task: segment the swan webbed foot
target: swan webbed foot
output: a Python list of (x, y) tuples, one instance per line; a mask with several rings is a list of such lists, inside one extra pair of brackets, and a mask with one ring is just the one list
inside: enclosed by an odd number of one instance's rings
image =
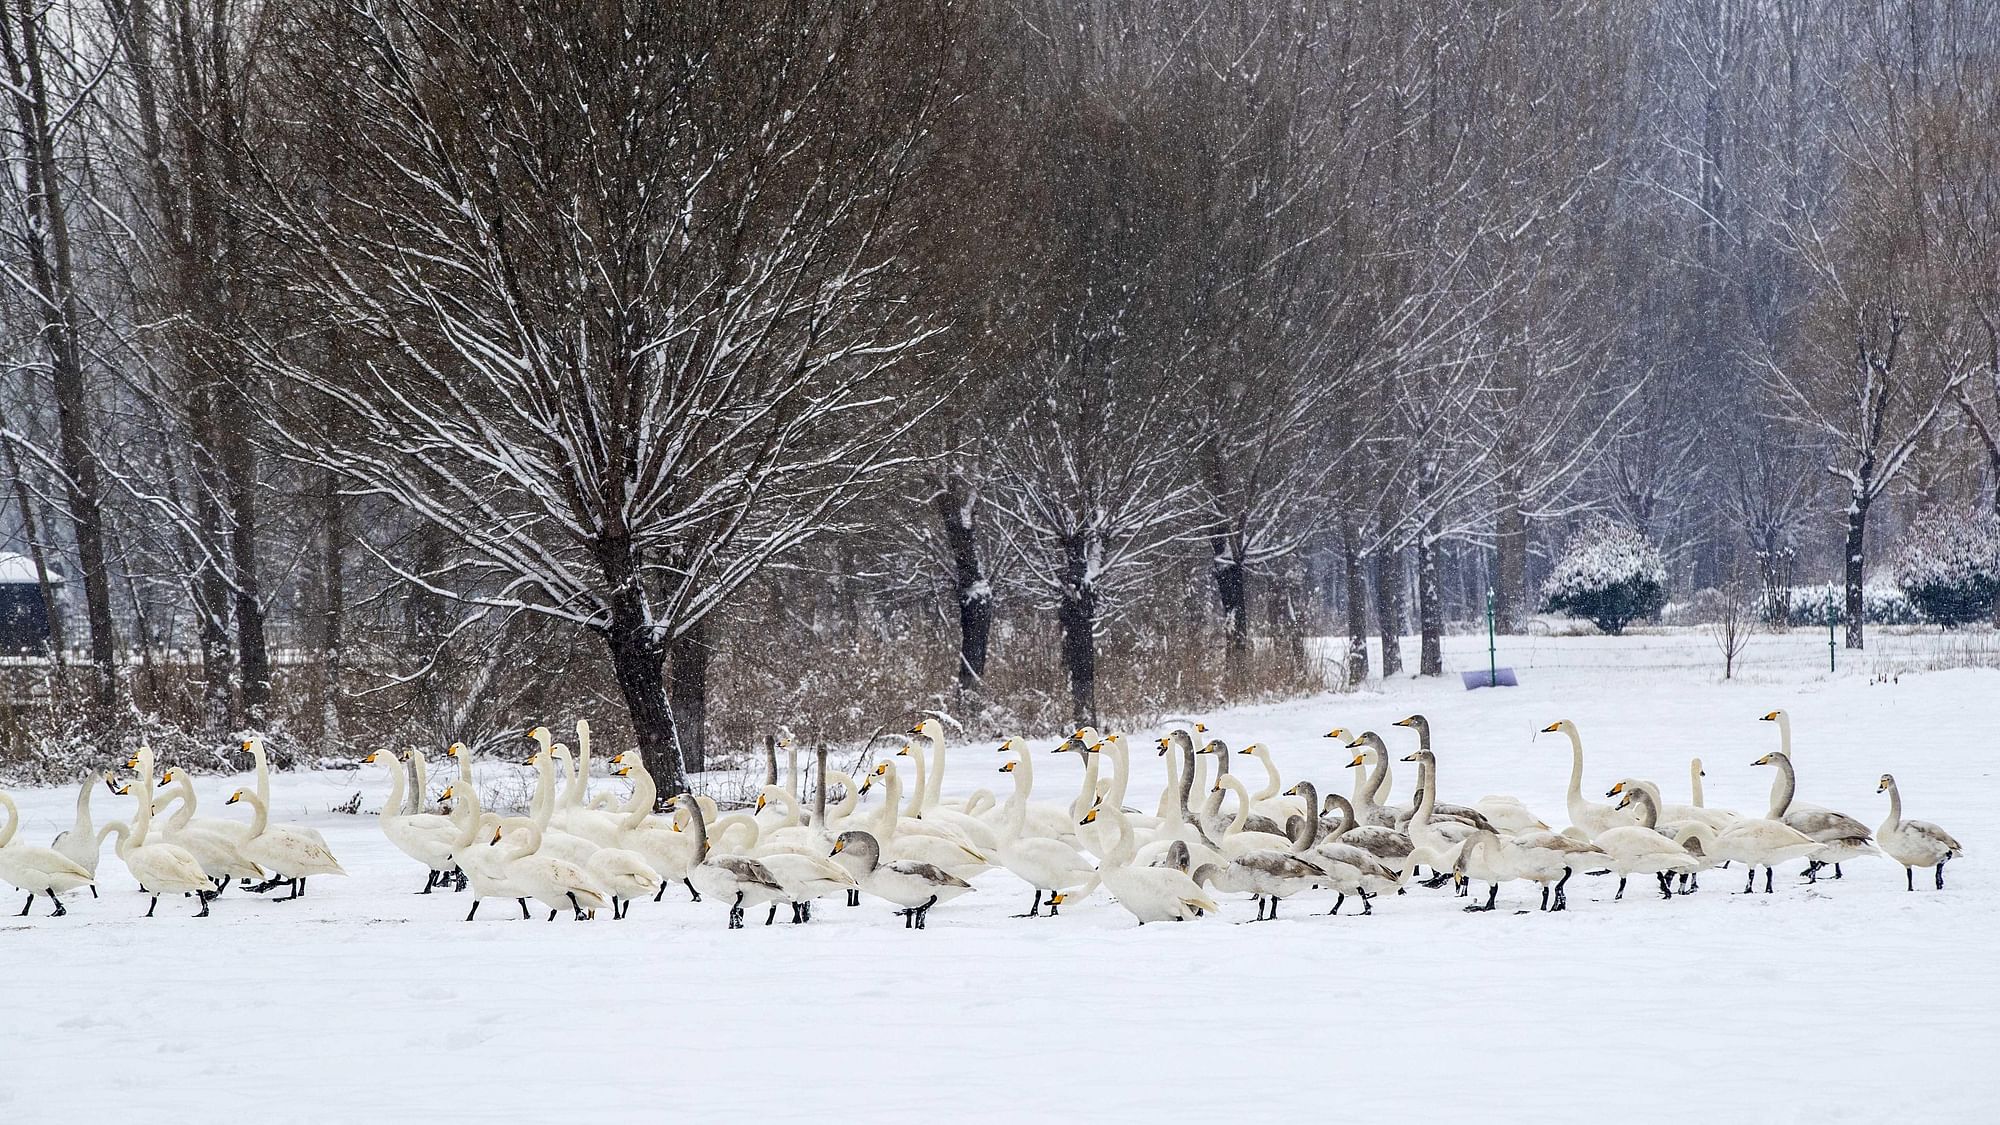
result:
[(1344, 892), (1337, 892), (1337, 897), (1335, 903), (1328, 913), (1329, 917), (1338, 915), (1339, 909), (1344, 903), (1345, 896)]
[(50, 915), (52, 917), (61, 917), (67, 915), (67, 910), (53, 890), (49, 890), (47, 894), (54, 907)]
[(22, 909), (18, 912), (17, 917), (23, 917), (27, 916), (29, 912), (36, 895), (32, 893), (29, 893)]
[(1463, 908), (1465, 912), (1490, 912), (1496, 908), (1497, 893), (1499, 884), (1497, 882), (1490, 885), (1488, 898), (1483, 905), (1469, 905)]
[(685, 878), (683, 880), (684, 885), (690, 893), (691, 901), (696, 902), (702, 901), (700, 893), (692, 886), (691, 879)]
[(1043, 892), (1040, 888), (1036, 888), (1030, 910), (1027, 914), (1016, 917), (1039, 917), (1041, 904), (1043, 896)]

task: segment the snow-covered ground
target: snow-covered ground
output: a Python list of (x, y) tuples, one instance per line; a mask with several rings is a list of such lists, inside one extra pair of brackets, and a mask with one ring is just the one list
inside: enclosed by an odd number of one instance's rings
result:
[[(1991, 1120), (1982, 1085), (2000, 1051), (1996, 787), (1985, 751), (2000, 731), (2000, 670), (1927, 668), (1960, 661), (1987, 641), (1877, 634), (1874, 652), (1827, 674), (1823, 633), (1755, 641), (1740, 680), (1719, 682), (1720, 658), (1702, 634), (1507, 641), (1501, 660), (1521, 669), (1521, 688), (1464, 693), (1455, 682), (1394, 681), (1377, 691), (1206, 715), (1216, 736), (1269, 743), (1286, 775), (1347, 792), (1346, 754), (1319, 736), (1332, 724), (1380, 730), (1400, 756), (1415, 737), (1388, 724), (1414, 710), (1432, 718), (1446, 799), (1511, 792), (1560, 825), (1570, 757), (1565, 739), (1534, 732), (1561, 717), (1582, 728), (1591, 798), (1628, 773), (1660, 780), (1670, 800), (1686, 800), (1688, 757), (1705, 759), (1709, 805), (1761, 811), (1772, 777), (1749, 763), (1778, 744), (1766, 710), (1791, 711), (1802, 798), (1879, 823), (1878, 775), (1896, 773), (1910, 815), (1943, 823), (1972, 853), (1948, 869), (1948, 891), (1904, 892), (1902, 871), (1885, 860), (1849, 863), (1845, 880), (1809, 888), (1783, 872), (1775, 895), (1740, 896), (1736, 873), (1711, 873), (1699, 894), (1662, 902), (1639, 881), (1614, 905), (1611, 879), (1573, 880), (1570, 913), (1536, 914), (1526, 884), (1508, 887), (1495, 914), (1466, 915), (1446, 890), (1380, 900), (1374, 917), (1327, 917), (1320, 895), (1291, 900), (1281, 921), (1253, 925), (1248, 902), (1229, 902), (1225, 918), (1141, 928), (1101, 893), (1054, 920), (1017, 920), (1030, 895), (1004, 871), (980, 876), (977, 894), (933, 910), (928, 931), (906, 931), (884, 905), (822, 904), (812, 924), (725, 931), (723, 906), (672, 892), (620, 922), (521, 922), (493, 903), (468, 925), (463, 896), (415, 896), (423, 875), (381, 838), (375, 819), (327, 812), (361, 786), (372, 809), (387, 789), (381, 770), (277, 775), (275, 815), (321, 828), (353, 877), (315, 879), (306, 900), (280, 904), (230, 891), (203, 921), (173, 900), (152, 920), (115, 857), (104, 860), (105, 898), (0, 925), (0, 1120), (95, 1120), (140, 1106), (149, 1120), (428, 1120), (671, 1119), (710, 1113), (775, 1118), (1172, 1120), (1279, 1112), (1334, 1120), (1481, 1112), (1501, 1119), (1582, 1120)], [(68, 823), (74, 789), (22, 792), (25, 839), (41, 844)], [(952, 747), (947, 791), (1003, 784), (992, 743)], [(1081, 763), (1037, 741), (1038, 796), (1073, 793)], [(1151, 753), (1138, 755), (1129, 803), (1150, 811), (1163, 774)], [(1484, 666), (1484, 639), (1460, 638), (1448, 650), (1455, 667)], [(205, 815), (221, 815), (232, 780), (200, 779)], [(1397, 772), (1398, 801), (1415, 779), (1408, 765)], [(101, 799), (100, 822), (129, 805)]]

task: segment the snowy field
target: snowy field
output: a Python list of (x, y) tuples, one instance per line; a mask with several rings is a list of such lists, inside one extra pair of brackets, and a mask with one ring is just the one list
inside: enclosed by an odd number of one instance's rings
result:
[[(1205, 716), (1217, 737), (1270, 744), (1286, 777), (1348, 792), (1347, 754), (1319, 736), (1331, 725), (1381, 730), (1399, 758), (1416, 740), (1389, 723), (1415, 710), (1431, 717), (1446, 800), (1513, 793), (1553, 824), (1566, 824), (1567, 740), (1535, 731), (1561, 717), (1582, 728), (1589, 798), (1627, 773), (1660, 781), (1670, 801), (1686, 801), (1688, 757), (1704, 758), (1709, 805), (1761, 812), (1773, 773), (1750, 762), (1779, 744), (1769, 709), (1791, 712), (1801, 797), (1877, 825), (1887, 809), (1875, 779), (1894, 771), (1910, 815), (1943, 823), (1971, 853), (1948, 868), (1948, 891), (1905, 893), (1902, 870), (1884, 859), (1847, 864), (1845, 880), (1806, 887), (1783, 869), (1775, 894), (1742, 897), (1740, 872), (1710, 872), (1697, 895), (1662, 902), (1641, 879), (1615, 904), (1612, 879), (1573, 879), (1568, 914), (1536, 914), (1529, 884), (1509, 885), (1495, 914), (1466, 914), (1445, 889), (1380, 899), (1374, 917), (1324, 917), (1331, 894), (1291, 899), (1280, 921), (1253, 925), (1248, 901), (1229, 901), (1225, 918), (1141, 928), (1100, 893), (1053, 920), (1019, 920), (1030, 892), (1004, 871), (979, 876), (975, 894), (933, 910), (928, 931), (906, 931), (883, 904), (822, 903), (811, 926), (724, 930), (724, 907), (674, 890), (621, 922), (521, 921), (496, 901), (467, 925), (463, 896), (416, 896), (423, 874), (383, 839), (375, 819), (328, 812), (360, 787), (371, 810), (387, 791), (383, 770), (275, 775), (275, 816), (319, 827), (353, 877), (315, 879), (304, 901), (280, 904), (230, 890), (201, 921), (175, 899), (153, 920), (115, 857), (103, 862), (104, 899), (73, 898), (70, 916), (0, 920), (0, 1121), (87, 1121), (135, 1111), (141, 1120), (661, 1120), (689, 1118), (1227, 1120), (1278, 1113), (1315, 1121), (1483, 1113), (1500, 1119), (1702, 1121), (1992, 1120), (1982, 1086), (2000, 1052), (1996, 785), (1987, 752), (2000, 732), (2000, 670), (1932, 667), (1982, 656), (1992, 639), (1872, 635), (1873, 650), (1828, 675), (1823, 632), (1754, 641), (1739, 681), (1720, 682), (1720, 660), (1705, 635), (1511, 639), (1501, 658), (1521, 670), (1520, 689), (1464, 693), (1452, 679)], [(69, 823), (74, 788), (23, 792), (24, 840), (42, 844)], [(952, 746), (947, 792), (1005, 785), (991, 741)], [(1037, 739), (1037, 798), (1068, 799), (1082, 767)], [(1128, 804), (1151, 812), (1164, 773), (1150, 752), (1137, 755)], [(200, 778), (204, 815), (221, 816), (233, 780)], [(1448, 651), (1454, 667), (1484, 666), (1484, 639), (1457, 638)], [(101, 798), (98, 821), (125, 815), (129, 801)], [(1394, 801), (1407, 800), (1415, 767), (1399, 766)]]

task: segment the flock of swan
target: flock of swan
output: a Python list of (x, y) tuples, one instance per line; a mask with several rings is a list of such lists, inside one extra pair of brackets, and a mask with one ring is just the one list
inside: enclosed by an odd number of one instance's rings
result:
[[(1769, 810), (1756, 816), (1706, 806), (1699, 758), (1690, 762), (1690, 804), (1670, 803), (1652, 780), (1620, 778), (1599, 802), (1585, 798), (1583, 740), (1568, 719), (1541, 728), (1566, 735), (1571, 749), (1567, 826), (1557, 831), (1515, 797), (1491, 795), (1462, 806), (1442, 801), (1429, 722), (1415, 714), (1394, 724), (1415, 732), (1417, 783), (1406, 804), (1392, 804), (1392, 754), (1379, 733), (1328, 732), (1351, 751), (1352, 795), (1321, 794), (1310, 780), (1288, 785), (1262, 743), (1233, 752), (1256, 760), (1266, 776), (1256, 791), (1230, 771), (1231, 749), (1195, 722), (1155, 740), (1168, 776), (1151, 814), (1127, 806), (1130, 754), (1124, 735), (1079, 728), (1052, 751), (1082, 756), (1083, 781), (1067, 800), (1036, 799), (1033, 755), (1020, 737), (999, 744), (1013, 788), (1002, 800), (983, 788), (964, 798), (943, 797), (944, 731), (935, 718), (918, 723), (900, 752), (857, 779), (836, 770), (823, 779), (843, 793), (818, 819), (804, 811), (796, 763), (787, 784), (762, 787), (753, 810), (723, 813), (709, 797), (681, 793), (661, 815), (653, 782), (632, 752), (611, 759), (613, 775), (631, 779), (629, 795), (591, 794), (589, 723), (578, 721), (575, 757), (542, 726), (531, 730), (536, 788), (526, 816), (507, 816), (482, 808), (469, 750), (453, 744), (458, 778), (442, 794), (448, 813), (425, 810), (429, 766), (422, 752), (375, 751), (364, 760), (389, 766), (389, 793), (379, 823), (389, 843), (424, 869), (423, 895), (445, 890), (470, 896), (469, 922), (487, 899), (506, 900), (530, 918), (529, 899), (582, 920), (604, 911), (621, 920), (636, 900), (658, 901), (677, 883), (695, 901), (725, 904), (732, 929), (755, 907), (789, 908), (792, 923), (810, 923), (814, 902), (837, 895), (854, 907), (866, 896), (892, 904), (906, 928), (924, 928), (930, 910), (973, 891), (977, 874), (1002, 867), (1034, 890), (1024, 917), (1050, 916), (1101, 887), (1140, 923), (1216, 915), (1221, 895), (1253, 898), (1259, 921), (1277, 917), (1280, 903), (1310, 891), (1332, 892), (1332, 915), (1353, 895), (1365, 913), (1413, 880), (1465, 894), (1475, 879), (1489, 888), (1467, 911), (1492, 911), (1505, 884), (1536, 884), (1544, 911), (1567, 909), (1566, 885), (1575, 873), (1618, 875), (1618, 900), (1630, 875), (1651, 874), (1663, 899), (1697, 890), (1700, 872), (1742, 863), (1754, 894), (1758, 866), (1771, 894), (1775, 865), (1803, 860), (1808, 881), (1857, 858), (1884, 855), (1905, 867), (1909, 891), (1917, 868), (1931, 870), (1942, 891), (1945, 865), (1965, 849), (1936, 823), (1905, 819), (1895, 778), (1881, 775), (1889, 815), (1872, 833), (1852, 816), (1797, 801), (1789, 716), (1772, 711), (1783, 745), (1753, 764), (1776, 769)], [(21, 914), (46, 895), (56, 917), (68, 910), (59, 896), (97, 885), (103, 842), (116, 836), (114, 850), (155, 911), (162, 895), (194, 898), (200, 917), (231, 886), (301, 898), (311, 877), (346, 874), (318, 831), (270, 820), (270, 774), (260, 740), (248, 740), (256, 780), (226, 800), (249, 808), (249, 820), (198, 817), (193, 778), (177, 767), (157, 775), (150, 747), (129, 758), (130, 782), (99, 774), (111, 792), (135, 798), (130, 818), (95, 827), (90, 783), (79, 788), (75, 824), (44, 848), (16, 842), (18, 807), (1, 792), (0, 879), (29, 895)], [(884, 800), (864, 810), (863, 797), (879, 785)]]

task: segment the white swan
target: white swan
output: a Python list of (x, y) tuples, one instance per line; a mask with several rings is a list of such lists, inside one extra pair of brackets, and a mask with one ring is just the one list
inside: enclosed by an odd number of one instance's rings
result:
[(1593, 839), (1612, 827), (1636, 825), (1636, 815), (1617, 811), (1611, 805), (1592, 802), (1585, 799), (1582, 792), (1583, 753), (1579, 731), (1571, 720), (1561, 719), (1540, 729), (1542, 733), (1562, 732), (1568, 737), (1572, 752), (1572, 766), (1567, 793), (1568, 812), (1572, 824)]
[[(1605, 866), (1619, 875), (1619, 885), (1613, 901), (1621, 900), (1629, 874), (1644, 872), (1658, 875), (1662, 897), (1672, 899), (1667, 873), (1692, 870), (1699, 862), (1677, 841), (1652, 828), (1636, 823), (1614, 826), (1595, 836), (1591, 842), (1609, 856)], [(1645, 790), (1634, 787), (1626, 793), (1626, 805), (1646, 800)], [(1633, 812), (1635, 818), (1642, 816), (1641, 812)]]
[(252, 809), (251, 836), (242, 849), (246, 856), (271, 872), (273, 879), (290, 884), (290, 895), (272, 901), (288, 901), (304, 896), (307, 877), (319, 875), (347, 875), (344, 870), (317, 834), (290, 824), (273, 824), (269, 822), (267, 805), (253, 792), (239, 788), (226, 803), (248, 803)]
[[(461, 762), (461, 780), (445, 791), (444, 799), (454, 801), (455, 813), (462, 817), (460, 835), (454, 840), (453, 863), (470, 890), (474, 902), (465, 920), (473, 921), (482, 902), (488, 898), (514, 899), (518, 902), (524, 920), (532, 917), (527, 904), (528, 891), (508, 880), (503, 853), (495, 840), (504, 830), (499, 815), (482, 811), (478, 792), (470, 777), (470, 753), (460, 744), (454, 744), (453, 753)], [(517, 823), (529, 823), (525, 818), (517, 818)]]
[(133, 760), (139, 771), (137, 778), (136, 810), (131, 825), (116, 821), (100, 831), (100, 839), (113, 833), (118, 836), (116, 851), (141, 889), (151, 896), (146, 917), (154, 916), (160, 894), (195, 894), (201, 906), (196, 917), (207, 917), (214, 890), (205, 873), (191, 854), (177, 845), (149, 840), (153, 803), (153, 758), (151, 749), (143, 745)]
[(1252, 851), (1289, 850), (1292, 841), (1290, 837), (1278, 832), (1250, 829), (1250, 795), (1246, 786), (1235, 776), (1226, 774), (1217, 778), (1213, 788), (1233, 793), (1237, 799), (1237, 813), (1220, 835), (1214, 838), (1216, 844), (1225, 857), (1233, 857)]
[[(1547, 830), (1549, 826), (1537, 816), (1518, 798), (1505, 795), (1486, 795), (1468, 807), (1434, 802), (1432, 817), (1459, 820), (1475, 828), (1496, 830), (1503, 833), (1515, 833)], [(1413, 729), (1419, 734), (1419, 750), (1432, 750), (1431, 727), (1426, 717), (1419, 712), (1392, 724)]]
[(94, 881), (102, 849), (91, 814), (91, 799), (95, 785), (101, 780), (109, 784), (110, 774), (87, 772), (80, 782), (72, 827), (58, 834), (50, 846), (93, 877), (90, 886), (92, 898), (99, 897)]
[(172, 799), (180, 801), (162, 828), (163, 840), (189, 850), (209, 876), (218, 895), (236, 878), (263, 878), (266, 873), (243, 853), (242, 848), (251, 836), (247, 825), (237, 821), (212, 818), (195, 818), (197, 799), (191, 776), (183, 769), (170, 768), (161, 775), (160, 784), (174, 786)]
[(1281, 791), (1284, 785), (1280, 771), (1267, 745), (1261, 742), (1255, 742), (1237, 751), (1237, 755), (1254, 757), (1266, 770), (1266, 783), (1251, 795), (1253, 811), (1269, 818), (1276, 824), (1283, 825), (1292, 815), (1304, 816), (1306, 811), (1297, 797)]
[(905, 919), (905, 928), (926, 928), (928, 909), (975, 890), (969, 883), (934, 864), (913, 860), (883, 859), (878, 841), (872, 833), (859, 829), (843, 831), (833, 844), (833, 858), (848, 870), (864, 892), (904, 908), (896, 913)]
[(947, 830), (935, 825), (919, 827), (898, 815), (902, 793), (900, 777), (892, 760), (880, 762), (861, 787), (863, 794), (880, 778), (885, 790), (884, 806), (876, 815), (872, 830), (885, 858), (893, 860), (904, 859), (937, 865), (964, 879), (990, 866), (989, 858)]
[[(995, 824), (1005, 824), (1017, 808), (1025, 810), (1024, 834), (1060, 840), (1074, 844), (1077, 840), (1076, 817), (1070, 815), (1068, 806), (1058, 802), (1036, 802), (1031, 799), (1034, 782), (1032, 753), (1025, 742), (1017, 737), (1007, 737), (996, 750), (1001, 753), (1013, 752), (1019, 756), (1014, 771), (1015, 791), (988, 816)], [(851, 806), (858, 792), (851, 785), (844, 806)], [(829, 820), (838, 823), (830, 809)]]
[(895, 756), (910, 758), (915, 775), (904, 820), (916, 822), (923, 830), (944, 829), (936, 834), (983, 852), (992, 849), (997, 843), (997, 835), (992, 827), (984, 821), (959, 809), (933, 806), (928, 789), (931, 767), (927, 765), (924, 755), (912, 744), (905, 744)]
[(1050, 917), (1056, 916), (1068, 890), (1093, 883), (1097, 869), (1073, 847), (1056, 839), (1029, 835), (1025, 832), (1028, 808), (1027, 793), (1018, 761), (1010, 761), (999, 767), (1000, 772), (1015, 774), (1015, 798), (1007, 802), (1009, 810), (998, 844), (991, 856), (997, 863), (1034, 888), (1034, 900), (1026, 917), (1038, 917), (1044, 893), (1049, 895)]
[(1906, 890), (1914, 891), (1913, 870), (1917, 867), (1935, 867), (1935, 884), (1937, 890), (1944, 890), (1944, 868), (1947, 861), (1965, 854), (1963, 846), (1943, 828), (1929, 821), (1903, 819), (1899, 789), (1893, 775), (1884, 773), (1878, 784), (1878, 793), (1887, 792), (1890, 799), (1889, 814), (1876, 833), (1882, 851), (1906, 868)]
[(95, 883), (93, 874), (56, 848), (25, 845), (12, 843), (20, 820), (18, 807), (9, 795), (0, 792), (0, 808), (4, 808), (7, 818), (4, 828), (0, 828), (0, 880), (26, 892), (28, 897), (19, 915), (27, 915), (37, 894), (47, 895), (52, 904), (51, 916), (62, 916), (68, 912), (58, 895)]
[(1115, 806), (1089, 809), (1085, 818), (1095, 820), (1101, 811), (1112, 819), (1117, 828), (1116, 841), (1099, 866), (1098, 877), (1117, 902), (1143, 925), (1150, 921), (1172, 920), (1180, 921), (1219, 911), (1220, 907), (1188, 874), (1171, 867), (1135, 866), (1132, 861), (1136, 853), (1136, 838), (1122, 810)]
[[(508, 882), (550, 908), (549, 920), (553, 921), (565, 905), (572, 909), (576, 921), (586, 920), (608, 904), (608, 895), (581, 866), (539, 851), (543, 829), (535, 820), (515, 818), (514, 824), (518, 829), (516, 840), (505, 845), (501, 857)], [(502, 832), (497, 828), (492, 839), (496, 846), (501, 846)]]
[[(406, 811), (405, 763), (390, 750), (378, 748), (364, 757), (363, 764), (383, 764), (388, 768), (389, 792), (378, 819), (384, 836), (401, 852), (425, 866), (428, 875), (421, 894), (431, 894), (453, 868), (452, 853), (461, 829), (448, 818), (438, 814)], [(420, 793), (416, 803), (423, 803)]]

